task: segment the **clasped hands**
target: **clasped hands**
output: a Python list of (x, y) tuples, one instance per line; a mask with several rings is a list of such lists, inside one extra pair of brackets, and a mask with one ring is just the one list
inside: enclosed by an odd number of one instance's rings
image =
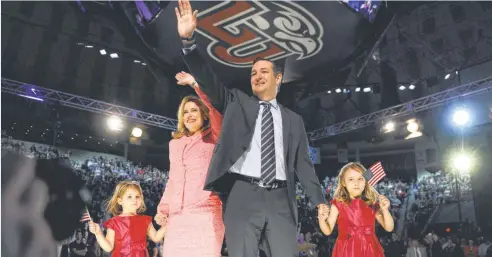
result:
[(167, 223), (168, 216), (166, 215), (165, 215), (158, 213), (154, 218), (155, 222), (160, 226), (165, 226)]

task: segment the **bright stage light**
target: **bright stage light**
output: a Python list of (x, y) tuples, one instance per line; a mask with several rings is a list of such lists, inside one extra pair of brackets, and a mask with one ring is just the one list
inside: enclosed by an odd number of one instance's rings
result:
[(463, 152), (460, 153), (453, 157), (453, 166), (457, 171), (466, 173), (470, 171), (472, 166), (472, 161), (471, 157), (467, 154)]
[(123, 127), (123, 121), (117, 116), (113, 115), (107, 119), (107, 125), (110, 130), (117, 131), (121, 131)]
[(334, 91), (337, 93), (341, 93), (342, 92), (340, 88), (338, 88)]
[(133, 128), (132, 132), (132, 136), (136, 138), (137, 138), (141, 137), (143, 133), (142, 129), (141, 129), (137, 127), (136, 127), (134, 128)]
[(384, 125), (383, 130), (384, 131), (382, 132), (387, 133), (391, 132), (395, 130), (395, 123), (393, 122), (388, 122)]
[(458, 126), (464, 126), (468, 124), (470, 120), (470, 117), (468, 111), (465, 109), (459, 109), (455, 111), (453, 115), (453, 123)]
[(410, 131), (410, 134), (404, 138), (407, 139), (416, 138), (422, 136), (423, 134), (420, 130), (419, 132), (420, 127), (416, 119), (411, 119), (407, 121), (407, 126), (406, 128), (409, 133)]
[(407, 127), (406, 127), (407, 129), (410, 133), (414, 133), (418, 131), (419, 129), (419, 125), (416, 121), (415, 119), (412, 119), (407, 121)]

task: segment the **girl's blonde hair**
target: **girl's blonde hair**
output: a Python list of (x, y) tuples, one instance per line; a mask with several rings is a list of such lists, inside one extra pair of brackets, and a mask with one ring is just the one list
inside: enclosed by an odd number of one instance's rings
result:
[(122, 181), (117, 185), (111, 198), (108, 202), (106, 207), (108, 212), (112, 214), (113, 216), (117, 216), (121, 214), (123, 210), (121, 206), (118, 202), (119, 199), (121, 199), (128, 189), (132, 189), (136, 190), (140, 194), (142, 202), (141, 206), (137, 209), (137, 213), (141, 213), (145, 211), (146, 207), (142, 190), (139, 183), (134, 181)]
[(174, 139), (178, 139), (184, 136), (189, 136), (189, 132), (185, 125), (184, 124), (184, 112), (185, 104), (189, 102), (194, 102), (199, 108), (203, 122), (203, 125), (201, 129), (202, 132), (206, 130), (210, 127), (209, 118), (209, 110), (205, 105), (202, 100), (197, 97), (193, 96), (186, 96), (182, 100), (178, 110), (178, 115), (177, 113), (178, 121), (177, 130), (171, 134)]
[[(367, 170), (359, 163), (354, 162), (350, 162), (342, 167), (338, 176), (338, 183), (337, 187), (335, 191), (334, 200), (346, 203), (350, 203), (351, 199), (349, 194), (347, 190), (344, 185), (344, 177), (345, 173), (349, 170), (353, 170), (363, 175)], [(363, 191), (361, 195), (362, 200), (363, 200), (369, 205), (373, 205), (377, 202), (377, 198), (378, 194), (374, 188), (368, 184), (368, 180), (365, 180), (365, 186)]]

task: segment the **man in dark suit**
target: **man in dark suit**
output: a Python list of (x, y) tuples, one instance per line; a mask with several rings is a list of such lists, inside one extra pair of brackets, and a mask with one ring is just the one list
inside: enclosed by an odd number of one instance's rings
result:
[(201, 89), (208, 97), (214, 107), (224, 115), (221, 134), (213, 155), (205, 184), (206, 190), (229, 193), (224, 219), (226, 227), (226, 239), (229, 255), (233, 257), (257, 257), (260, 244), (268, 256), (275, 257), (297, 256), (296, 225), (298, 220), (296, 198), (295, 175), (299, 179), (312, 203), (317, 206), (325, 204), (320, 184), (309, 156), (307, 138), (302, 118), (298, 115), (277, 103), (276, 98), (282, 77), (281, 69), (272, 62), (264, 59), (254, 62), (251, 72), (251, 85), (254, 96), (249, 96), (237, 89), (227, 89), (220, 81), (197, 51), (193, 36), (193, 32), (197, 23), (197, 11), (193, 12), (188, 0), (180, 0), (176, 13), (178, 24), (178, 32), (183, 42), (183, 58)]

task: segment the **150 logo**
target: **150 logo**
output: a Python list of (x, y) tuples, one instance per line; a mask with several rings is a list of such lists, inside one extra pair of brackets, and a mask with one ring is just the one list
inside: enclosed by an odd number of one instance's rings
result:
[(305, 59), (317, 54), (322, 48), (323, 27), (314, 15), (301, 6), (293, 2), (273, 1), (269, 2), (251, 1), (224, 1), (199, 13), (197, 32), (210, 39), (207, 49), (208, 54), (218, 62), (233, 67), (250, 67), (255, 59), (260, 57), (275, 60), (281, 59), (293, 55), (297, 56), (297, 60)]

